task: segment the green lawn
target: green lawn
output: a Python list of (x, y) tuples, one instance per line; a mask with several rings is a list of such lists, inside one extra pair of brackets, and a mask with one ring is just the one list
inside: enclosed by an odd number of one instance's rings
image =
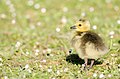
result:
[[(98, 78), (107, 79), (120, 79), (120, 1), (118, 0), (0, 0), (0, 78), (3, 79), (100, 79)], [(71, 48), (70, 43), (70, 39), (72, 35), (72, 30), (69, 29), (75, 22), (81, 18), (81, 17), (85, 17), (90, 20), (91, 26), (92, 31), (96, 32), (101, 35), (102, 39), (103, 38), (110, 49), (110, 52), (98, 60), (97, 59), (96, 63), (93, 68), (88, 71), (83, 71), (81, 68), (83, 63), (78, 57), (75, 51), (69, 54), (68, 51)]]

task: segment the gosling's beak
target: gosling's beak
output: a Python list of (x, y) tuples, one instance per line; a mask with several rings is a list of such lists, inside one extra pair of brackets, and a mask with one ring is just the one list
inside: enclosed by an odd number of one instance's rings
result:
[(70, 29), (76, 29), (76, 26), (71, 26)]

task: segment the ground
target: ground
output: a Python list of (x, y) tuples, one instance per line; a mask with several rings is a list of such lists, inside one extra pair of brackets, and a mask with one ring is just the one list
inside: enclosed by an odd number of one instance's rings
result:
[[(0, 78), (3, 79), (97, 79), (101, 78), (112, 79), (120, 79), (120, 75), (119, 77), (120, 71), (120, 35), (120, 1), (118, 0), (95, 0), (97, 1), (91, 0), (0, 0)], [(68, 52), (71, 47), (70, 44), (70, 39), (72, 35), (72, 30), (70, 30), (70, 26), (74, 25), (75, 22), (81, 18), (81, 17), (85, 17), (90, 20), (91, 26), (91, 30), (99, 34), (104, 40), (109, 48), (110, 51), (104, 56), (96, 61), (95, 64), (92, 69), (91, 69), (87, 71), (82, 70), (82, 64), (85, 62), (79, 58), (74, 49), (71, 53)]]

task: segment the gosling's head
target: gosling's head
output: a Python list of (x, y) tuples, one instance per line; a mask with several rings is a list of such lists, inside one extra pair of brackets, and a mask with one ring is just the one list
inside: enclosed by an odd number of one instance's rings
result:
[(70, 29), (74, 29), (78, 32), (83, 32), (91, 30), (90, 29), (90, 22), (88, 20), (84, 19), (81, 19), (77, 22), (76, 23), (74, 26), (70, 27)]

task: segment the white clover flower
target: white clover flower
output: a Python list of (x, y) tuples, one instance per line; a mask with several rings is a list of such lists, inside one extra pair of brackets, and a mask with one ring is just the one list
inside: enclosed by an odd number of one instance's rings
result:
[(67, 72), (68, 70), (68, 68), (66, 68), (65, 67), (64, 72)]
[(67, 12), (68, 10), (68, 8), (67, 7), (63, 7), (63, 12)]
[(37, 26), (41, 26), (41, 22), (37, 22)]
[(113, 76), (110, 74), (108, 74), (109, 79), (111, 77)]
[(120, 24), (120, 20), (117, 20), (117, 23)]
[(0, 63), (0, 67), (1, 66), (4, 64)]
[(46, 13), (46, 8), (41, 8), (41, 12), (44, 13)]
[(60, 32), (60, 28), (58, 26), (56, 29), (56, 32)]
[(18, 41), (15, 46), (17, 48), (19, 48), (21, 44), (19, 41)]
[(26, 54), (28, 55), (29, 53), (27, 50)]
[(114, 9), (115, 11), (119, 11), (119, 7), (117, 6), (115, 6)]
[(40, 52), (39, 49), (36, 49), (35, 52), (38, 53)]
[(102, 74), (100, 74), (99, 78), (104, 78), (104, 75)]
[(26, 70), (30, 73), (32, 73), (32, 71), (30, 69)]
[(25, 67), (25, 69), (28, 69), (29, 68), (29, 64), (26, 64)]
[(46, 60), (44, 59), (40, 62), (46, 63)]
[(91, 12), (95, 11), (94, 10), (94, 7), (90, 7), (89, 10)]
[(95, 73), (94, 72), (93, 77), (97, 77), (97, 74)]
[(31, 6), (34, 4), (33, 0), (28, 0), (28, 5)]
[(67, 21), (66, 17), (62, 17), (61, 21), (63, 24), (67, 23)]
[(8, 79), (8, 77), (6, 76), (4, 76), (4, 79)]
[(44, 66), (40, 65), (38, 66), (41, 68)]
[(1, 57), (0, 59), (1, 63), (3, 61)]
[(0, 16), (3, 20), (4, 18), (5, 20), (6, 16), (3, 12)]
[(114, 31), (110, 31), (109, 34), (110, 35), (114, 35), (116, 33)]
[(85, 17), (83, 16), (86, 16), (86, 14), (87, 13), (83, 12), (82, 11), (81, 16)]
[(49, 48), (47, 50), (48, 53), (51, 53), (52, 50)]
[(60, 73), (60, 71), (58, 69), (56, 73), (59, 75)]
[(39, 4), (35, 4), (34, 7), (35, 9), (39, 9), (40, 7), (40, 5)]
[(97, 29), (97, 26), (95, 25), (94, 24), (92, 28), (95, 30)]
[(17, 23), (16, 22), (16, 20), (14, 19), (10, 22), (13, 24)]
[(48, 72), (52, 72), (52, 69), (48, 69)]

